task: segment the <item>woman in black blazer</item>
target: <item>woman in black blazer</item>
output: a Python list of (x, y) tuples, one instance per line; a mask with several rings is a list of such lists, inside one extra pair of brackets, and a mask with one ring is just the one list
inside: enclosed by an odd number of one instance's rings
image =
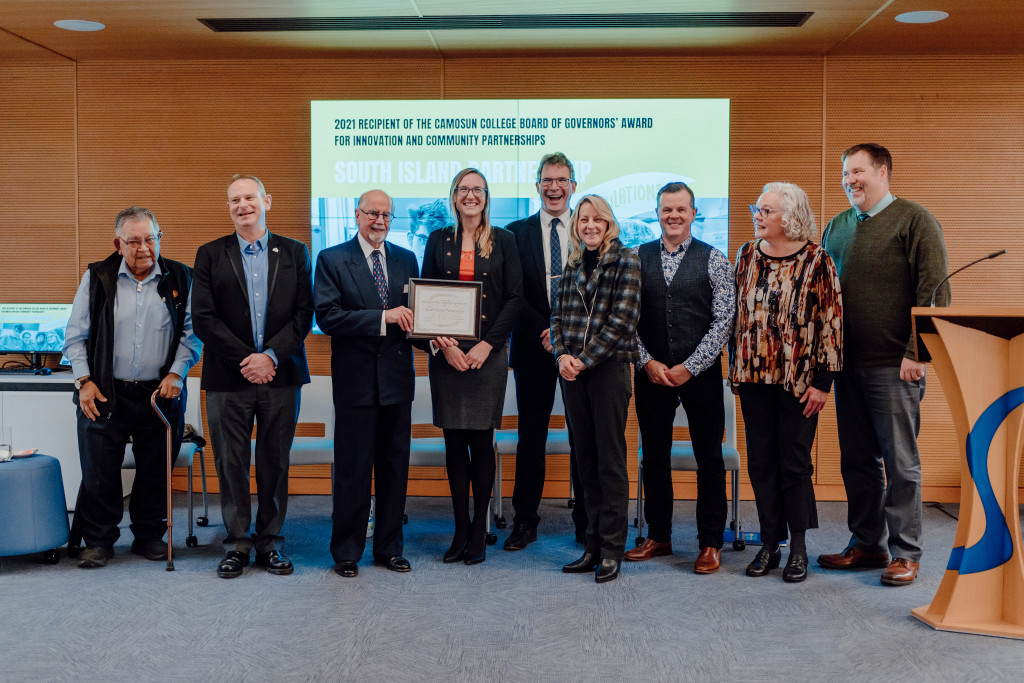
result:
[[(429, 369), (434, 425), (443, 429), (446, 448), (446, 468), (450, 486), (455, 522), (455, 536), (442, 561), (449, 563), (462, 559), (468, 566), (485, 560), (486, 521), (495, 472), (493, 430), (500, 425), (508, 371), (507, 339), (521, 308), (522, 274), (514, 237), (509, 231), (490, 226), (488, 186), (482, 174), (472, 167), (458, 173), (451, 183), (450, 201), (456, 225), (432, 232), (426, 246), (422, 274), (424, 278), (482, 282), (480, 341), (457, 341), (445, 337), (435, 340), (440, 350), (429, 357)], [(470, 522), (469, 489), (472, 481), (474, 496), (473, 516)]]

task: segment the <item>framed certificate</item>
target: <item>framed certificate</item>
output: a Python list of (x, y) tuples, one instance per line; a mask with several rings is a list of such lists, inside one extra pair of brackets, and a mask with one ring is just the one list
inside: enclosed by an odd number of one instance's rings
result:
[(409, 304), (414, 316), (413, 328), (408, 337), (414, 339), (431, 339), (439, 336), (472, 341), (479, 339), (481, 317), (482, 281), (459, 281), (417, 278), (410, 278), (409, 283)]

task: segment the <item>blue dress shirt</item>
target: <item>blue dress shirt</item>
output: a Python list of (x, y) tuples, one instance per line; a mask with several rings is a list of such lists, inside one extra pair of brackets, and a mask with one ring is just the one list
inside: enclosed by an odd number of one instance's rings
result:
[(270, 236), (269, 231), (265, 231), (263, 235), (251, 244), (236, 233), (241, 251), (250, 311), (253, 339), (256, 350), (270, 356), (276, 368), (278, 360), (274, 350), (264, 347), (265, 320), (268, 292), (268, 257), (267, 248)]
[[(171, 319), (165, 303), (157, 291), (157, 286), (162, 275), (159, 264), (154, 264), (153, 270), (141, 282), (135, 278), (122, 260), (118, 273), (114, 310), (114, 346), (113, 369), (115, 379), (144, 381), (163, 378), (159, 375), (171, 345)], [(90, 273), (87, 269), (76, 293), (66, 331), (64, 353), (71, 363), (74, 378), (90, 375), (86, 346), (91, 318), (89, 303)], [(191, 291), (186, 306), (185, 321), (179, 345), (169, 372), (185, 377), (199, 359), (203, 343), (193, 334), (191, 318)]]

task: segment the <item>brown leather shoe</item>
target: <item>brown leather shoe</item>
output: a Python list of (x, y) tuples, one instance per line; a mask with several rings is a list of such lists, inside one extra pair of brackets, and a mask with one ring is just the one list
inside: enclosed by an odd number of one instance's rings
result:
[(651, 539), (647, 538), (642, 545), (624, 553), (624, 559), (631, 561), (645, 561), (656, 557), (670, 555), (673, 553), (671, 541), (663, 542), (658, 542)]
[(694, 572), (698, 574), (710, 574), (716, 572), (720, 566), (720, 558), (721, 550), (716, 548), (706, 547), (701, 549), (694, 566)]
[(907, 585), (911, 584), (916, 579), (919, 568), (919, 563), (903, 558), (893, 558), (891, 562), (881, 576), (881, 582), (886, 585), (896, 586)]
[(884, 568), (888, 566), (889, 558), (888, 553), (871, 553), (852, 547), (848, 547), (838, 554), (827, 554), (818, 556), (817, 561), (820, 566), (829, 569), (847, 570), (861, 568)]

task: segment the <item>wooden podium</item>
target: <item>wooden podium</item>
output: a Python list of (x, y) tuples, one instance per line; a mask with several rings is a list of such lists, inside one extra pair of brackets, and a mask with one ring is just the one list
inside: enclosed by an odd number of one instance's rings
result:
[(912, 610), (912, 615), (937, 629), (1024, 639), (1024, 567), (1018, 506), (1018, 485), (1024, 418), (1024, 307), (974, 307), (920, 308), (912, 309), (919, 361), (931, 359), (946, 396), (959, 439), (961, 458), (960, 512), (954, 546), (939, 588), (931, 604)]

